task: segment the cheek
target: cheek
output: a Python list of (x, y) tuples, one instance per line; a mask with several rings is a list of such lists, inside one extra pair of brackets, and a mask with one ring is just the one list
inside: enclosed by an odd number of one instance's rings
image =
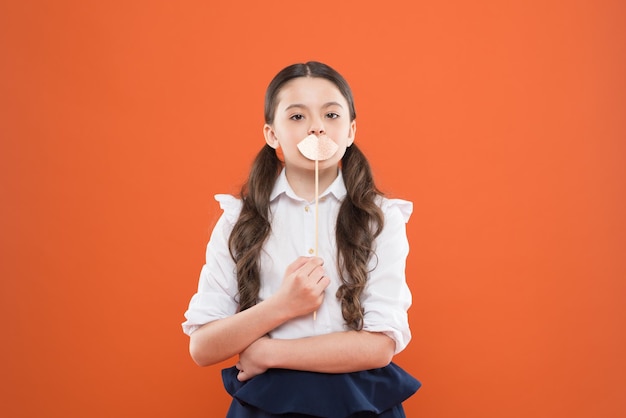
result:
[(307, 134), (306, 129), (302, 127), (298, 126), (297, 127), (293, 126), (282, 126), (275, 131), (278, 138), (284, 143), (296, 141), (299, 139), (303, 139)]
[(332, 128), (327, 131), (328, 135), (340, 145), (344, 145), (349, 146), (353, 142), (352, 129), (348, 126), (340, 126)]

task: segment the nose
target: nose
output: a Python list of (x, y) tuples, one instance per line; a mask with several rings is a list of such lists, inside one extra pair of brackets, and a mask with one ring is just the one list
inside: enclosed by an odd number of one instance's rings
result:
[(309, 134), (313, 134), (317, 136), (321, 135), (325, 133), (324, 127), (322, 121), (318, 119), (317, 119), (312, 122), (308, 132)]

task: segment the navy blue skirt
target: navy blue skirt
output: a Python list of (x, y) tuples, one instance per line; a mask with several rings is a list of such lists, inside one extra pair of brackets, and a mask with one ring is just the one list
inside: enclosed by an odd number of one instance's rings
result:
[(363, 418), (367, 417), (400, 418), (406, 417), (401, 403), (415, 393), (422, 384), (395, 364), (391, 364), (383, 368), (351, 373), (330, 374), (280, 369), (271, 369), (245, 382), (237, 381), (238, 370), (234, 367), (222, 370), (222, 378), (226, 390), (233, 398), (226, 418), (303, 418), (307, 417), (336, 418)]

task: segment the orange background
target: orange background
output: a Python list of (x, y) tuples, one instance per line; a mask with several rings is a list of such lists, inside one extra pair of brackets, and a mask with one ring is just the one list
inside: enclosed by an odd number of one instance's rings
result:
[(357, 141), (370, 157), (379, 185), (391, 196), (413, 200), (416, 207), (408, 228), (411, 245), (407, 276), (415, 298), (409, 315), (415, 339), (396, 361), (423, 382), (423, 388), (405, 404), (408, 417), (626, 417), (626, 24), (626, 7), (622, 1), (477, 1), (415, 2), (155, 1), (1, 1), (0, 6), (0, 315), (2, 338), (0, 347), (1, 417), (223, 417), (229, 401), (220, 383), (219, 365), (203, 369), (192, 364), (179, 323), (197, 283), (209, 231), (220, 212), (212, 194), (236, 191), (262, 141), (262, 95), (271, 77), (286, 64), (312, 59), (327, 62), (344, 74), (354, 88), (358, 115)]

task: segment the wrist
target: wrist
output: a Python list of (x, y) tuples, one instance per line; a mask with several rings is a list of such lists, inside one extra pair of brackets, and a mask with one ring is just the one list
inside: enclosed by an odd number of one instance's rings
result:
[(282, 324), (296, 317), (290, 312), (289, 307), (289, 301), (281, 299), (282, 295), (280, 293), (276, 293), (265, 301), (268, 305), (269, 310), (275, 318), (278, 323)]
[(275, 352), (275, 348), (277, 340), (272, 339), (271, 337), (267, 337), (262, 339), (261, 344), (262, 344), (261, 353), (261, 358), (262, 364), (265, 369), (273, 368), (277, 367)]

